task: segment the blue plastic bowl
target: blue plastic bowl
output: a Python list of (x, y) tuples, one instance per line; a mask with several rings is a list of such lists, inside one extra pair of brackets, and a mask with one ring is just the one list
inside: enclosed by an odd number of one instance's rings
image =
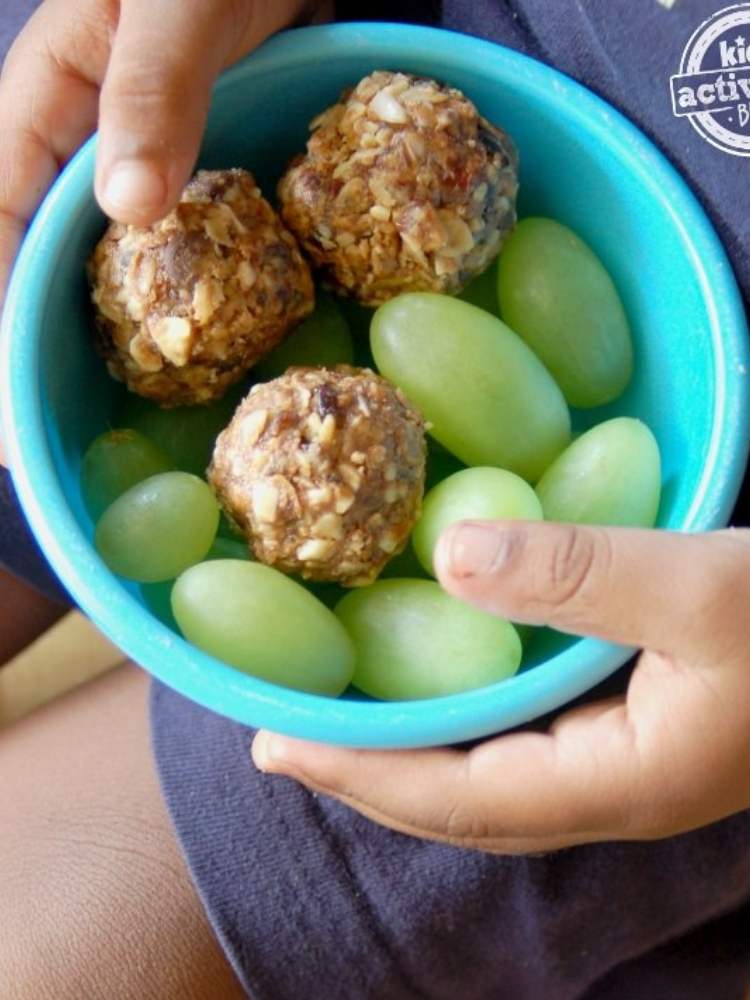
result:
[[(748, 418), (748, 347), (744, 312), (727, 258), (701, 207), (669, 163), (632, 124), (586, 89), (548, 67), (503, 48), (452, 33), (402, 25), (360, 24), (304, 29), (275, 38), (218, 82), (201, 158), (202, 167), (249, 167), (269, 194), (289, 158), (305, 146), (308, 121), (349, 85), (376, 68), (403, 69), (449, 81), (471, 96), (485, 115), (513, 134), (521, 151), (521, 214), (545, 214), (573, 227), (597, 252), (617, 283), (631, 321), (636, 348), (636, 375), (624, 398), (586, 417), (589, 423), (617, 414), (641, 417), (654, 430), (663, 454), (665, 486), (659, 524), (665, 528), (694, 531), (724, 526), (736, 498), (746, 462)], [(93, 437), (105, 428), (121, 395), (91, 347), (91, 321), (83, 266), (105, 223), (92, 195), (94, 144), (89, 142), (65, 170), (36, 217), (21, 252), (5, 309), (1, 365), (6, 439), (20, 497), (33, 528), (50, 561), (80, 606), (117, 645), (160, 680), (205, 706), (241, 722), (322, 741), (371, 747), (406, 747), (462, 741), (501, 731), (554, 709), (598, 683), (625, 662), (631, 651), (593, 639), (574, 640), (548, 634), (528, 668), (511, 680), (473, 692), (416, 702), (378, 703), (353, 697), (336, 700), (295, 692), (241, 674), (190, 646), (146, 610), (137, 589), (111, 575), (92, 547), (92, 526), (80, 500), (80, 458)]]

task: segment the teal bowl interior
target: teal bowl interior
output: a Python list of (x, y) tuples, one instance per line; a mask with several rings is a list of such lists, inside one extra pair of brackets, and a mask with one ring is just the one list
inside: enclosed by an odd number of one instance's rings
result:
[[(726, 524), (744, 471), (748, 433), (747, 333), (742, 306), (725, 254), (698, 203), (655, 147), (615, 110), (572, 81), (537, 62), (476, 39), (409, 25), (324, 26), (281, 35), (223, 77), (217, 87), (200, 160), (204, 167), (244, 166), (252, 170), (269, 196), (288, 159), (305, 146), (308, 121), (348, 86), (375, 68), (403, 69), (443, 79), (463, 89), (487, 116), (514, 135), (522, 156), (520, 214), (546, 214), (573, 227), (598, 253), (617, 284), (630, 317), (636, 348), (636, 374), (626, 394), (612, 406), (575, 417), (580, 427), (616, 414), (641, 417), (657, 435), (664, 461), (664, 495), (658, 524), (669, 529), (702, 530)], [(91, 321), (83, 265), (105, 223), (92, 195), (95, 149), (91, 141), (70, 164), (40, 210), (22, 249), (5, 309), (2, 362), (5, 433), (17, 487), (34, 531), (72, 596), (113, 641), (156, 677), (203, 705), (242, 722), (313, 739), (370, 747), (417, 746), (453, 742), (487, 735), (537, 717), (590, 688), (626, 661), (630, 651), (593, 639), (576, 640), (548, 633), (535, 643), (525, 670), (509, 681), (474, 692), (418, 702), (377, 704), (353, 695), (337, 701), (283, 689), (237, 672), (188, 645), (147, 610), (137, 589), (111, 575), (92, 548), (92, 525), (82, 506), (79, 484), (80, 459), (90, 441), (110, 423), (122, 391), (108, 376), (91, 347)]]

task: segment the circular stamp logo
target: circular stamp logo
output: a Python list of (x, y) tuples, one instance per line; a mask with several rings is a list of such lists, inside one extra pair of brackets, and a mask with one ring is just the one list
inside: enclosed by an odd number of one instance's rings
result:
[(706, 140), (720, 150), (737, 156), (750, 156), (750, 1), (723, 8), (701, 24), (690, 38), (684, 50), (678, 73), (670, 78), (673, 111), (676, 116), (686, 116), (694, 129)]

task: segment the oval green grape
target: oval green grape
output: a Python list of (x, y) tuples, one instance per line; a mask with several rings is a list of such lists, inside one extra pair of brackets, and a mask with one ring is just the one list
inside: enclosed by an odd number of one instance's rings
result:
[(182, 472), (166, 472), (149, 478), (129, 489), (109, 506), (96, 526), (95, 543), (97, 550), (112, 571), (126, 578), (144, 583), (154, 583), (175, 578), (184, 570), (205, 557), (214, 541), (219, 519), (219, 506), (208, 485), (196, 476)]
[(110, 430), (98, 436), (91, 444), (83, 456), (81, 472), (81, 485), (84, 502), (92, 519), (96, 521), (111, 503), (135, 484), (153, 475), (173, 469), (175, 464), (157, 445), (136, 430), (128, 428)]
[(124, 426), (133, 427), (158, 445), (178, 469), (200, 476), (204, 475), (210, 462), (217, 435), (228, 425), (239, 402), (246, 390), (242, 387), (233, 387), (224, 398), (217, 402), (204, 406), (179, 407), (171, 409), (162, 409), (151, 401), (129, 393), (118, 418)]
[(450, 525), (462, 520), (484, 520), (507, 519), (541, 520), (543, 515), (540, 502), (532, 487), (524, 480), (510, 471), (489, 467), (474, 467), (456, 473), (434, 487), (424, 498), (421, 517), (413, 531), (413, 545), (420, 563), (429, 574), (435, 576), (433, 556), (439, 537)]
[(494, 684), (513, 675), (521, 664), (522, 648), (518, 634), (509, 622), (478, 610), (448, 595), (433, 580), (382, 580), (346, 596), (337, 606), (336, 613), (353, 640), (356, 656), (352, 684), (365, 693), (384, 700), (410, 700), (437, 697)]
[(561, 392), (548, 371), (527, 346), (502, 321), (463, 301), (432, 293), (411, 293), (399, 296), (379, 308), (373, 320), (371, 338), (374, 357), (380, 372), (400, 387), (432, 424), (431, 435), (467, 465), (491, 465), (507, 468), (533, 483), (567, 444), (570, 437), (570, 415)]
[(633, 418), (619, 417), (599, 424), (576, 439), (549, 468), (535, 488), (547, 520), (618, 526), (653, 527), (656, 522), (661, 494), (661, 464), (659, 448), (654, 435), (644, 423)]
[(586, 408), (613, 401), (623, 392), (631, 377), (633, 366), (633, 347), (626, 314), (614, 283), (595, 253), (568, 228), (550, 219), (529, 217), (520, 222), (503, 247), (500, 259), (498, 286), (502, 318), (535, 352), (556, 379), (569, 405)]
[(260, 563), (227, 560), (207, 562), (190, 568), (177, 579), (172, 594), (172, 608), (180, 629), (187, 640), (222, 661), (244, 672), (276, 684), (318, 694), (338, 695), (347, 687), (352, 675), (354, 660), (353, 644), (336, 616), (302, 586), (281, 573)]
[(333, 367), (338, 364), (352, 364), (354, 356), (352, 339), (348, 324), (339, 306), (331, 295), (318, 292), (315, 311), (298, 326), (268, 355), (253, 368), (253, 377), (259, 380), (269, 380), (280, 376), (291, 366)]

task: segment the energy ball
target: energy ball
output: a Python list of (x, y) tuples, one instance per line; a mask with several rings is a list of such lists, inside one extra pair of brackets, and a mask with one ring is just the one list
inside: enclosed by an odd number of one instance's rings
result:
[(349, 587), (369, 585), (391, 557), (403, 549), (419, 515), (424, 488), (426, 444), (423, 418), (398, 389), (368, 369), (339, 366), (333, 369), (295, 367), (273, 381), (255, 385), (238, 408), (230, 425), (218, 438), (208, 478), (229, 519), (245, 534), (257, 560), (311, 580), (334, 581)]
[(489, 266), (515, 222), (518, 158), (514, 143), (505, 133), (480, 116), (475, 106), (459, 90), (402, 73), (374, 72), (313, 121), (306, 154), (293, 161), (279, 185), (282, 216), (332, 289), (374, 307), (405, 291), (428, 291), (455, 294)]
[(187, 184), (177, 208), (159, 222), (146, 228), (111, 223), (88, 264), (93, 300), (96, 307), (97, 345), (113, 377), (126, 383), (128, 389), (167, 407), (205, 403), (218, 399), (260, 359), (272, 350), (290, 329), (311, 312), (315, 304), (312, 277), (295, 240), (261, 193), (250, 172), (235, 170), (201, 171)]

